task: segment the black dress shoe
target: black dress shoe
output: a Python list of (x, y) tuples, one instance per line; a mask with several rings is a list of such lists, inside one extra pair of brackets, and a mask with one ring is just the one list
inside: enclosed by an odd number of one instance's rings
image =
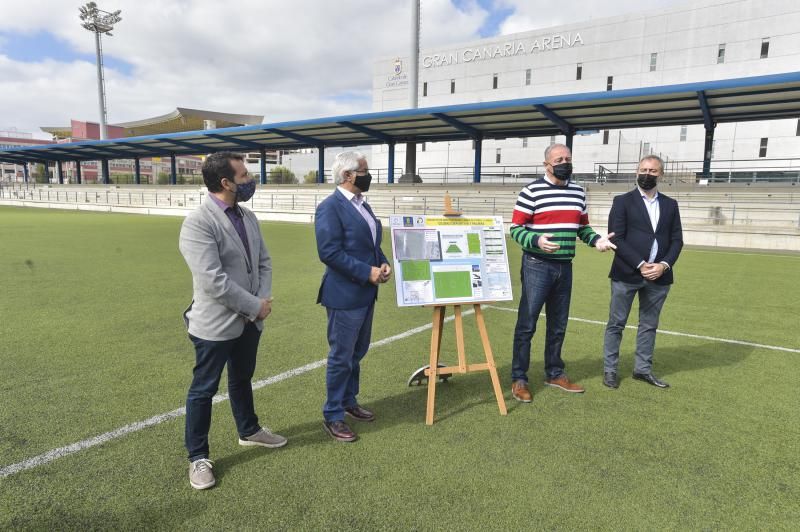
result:
[(608, 387), (615, 389), (619, 387), (619, 381), (616, 372), (604, 372), (603, 384)]
[(669, 388), (670, 386), (669, 384), (661, 380), (660, 380), (650, 373), (650, 374), (633, 373), (633, 378), (637, 380), (643, 381), (654, 386), (661, 388)]

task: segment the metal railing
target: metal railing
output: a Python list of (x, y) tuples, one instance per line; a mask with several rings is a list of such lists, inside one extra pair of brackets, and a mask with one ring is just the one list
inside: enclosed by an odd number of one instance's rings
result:
[[(683, 224), (689, 226), (707, 226), (714, 229), (744, 229), (757, 227), (765, 230), (800, 231), (800, 191), (750, 192), (696, 190), (669, 192), (679, 202)], [(156, 208), (175, 208), (192, 209), (206, 200), (206, 194), (198, 188), (186, 188), (75, 186), (47, 186), (2, 185), (0, 189), (0, 199), (74, 205), (87, 205)], [(408, 193), (402, 187), (370, 190), (368, 201), (377, 215), (406, 214), (438, 215), (442, 213), (444, 192), (420, 194), (418, 190)], [(300, 189), (279, 191), (261, 189), (246, 205), (256, 212), (313, 215), (319, 203), (330, 194), (331, 190)], [(461, 190), (449, 190), (453, 208), (471, 215), (498, 215), (509, 221), (518, 194), (513, 190), (496, 190), (478, 195), (472, 187)], [(620, 192), (597, 187), (589, 191), (588, 198), (590, 220), (600, 227), (604, 225), (614, 196)]]
[[(664, 179), (670, 185), (689, 184), (694, 185), (723, 184), (760, 184), (765, 183), (800, 184), (800, 159), (794, 158), (776, 159), (712, 159), (710, 170), (707, 174), (703, 174), (703, 160), (665, 160)], [(638, 167), (638, 161), (594, 163), (594, 183), (623, 183), (633, 185)]]

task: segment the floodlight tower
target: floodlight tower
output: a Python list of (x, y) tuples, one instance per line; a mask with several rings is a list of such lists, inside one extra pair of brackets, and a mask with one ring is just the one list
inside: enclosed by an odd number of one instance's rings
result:
[(100, 139), (107, 139), (105, 85), (102, 53), (101, 34), (105, 34), (110, 37), (112, 34), (113, 25), (121, 21), (120, 10), (112, 12), (104, 11), (98, 8), (96, 3), (92, 1), (79, 8), (80, 16), (82, 23), (82, 27), (95, 34), (96, 48), (96, 59), (98, 83), (98, 92), (100, 116)]

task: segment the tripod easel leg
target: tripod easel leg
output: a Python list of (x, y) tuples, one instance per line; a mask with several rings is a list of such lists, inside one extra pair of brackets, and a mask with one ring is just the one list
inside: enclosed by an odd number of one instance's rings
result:
[(500, 384), (499, 379), (488, 336), (480, 304), (473, 305), (479, 332), (482, 340), (485, 355), (489, 369), (491, 379), (501, 415), (507, 415), (507, 410)]
[(426, 425), (432, 425), (434, 418), (435, 394), (435, 389), (438, 377), (437, 373), (443, 325), (444, 321), (444, 306), (435, 306), (433, 313), (430, 359), (428, 374), (428, 392), (426, 418)]

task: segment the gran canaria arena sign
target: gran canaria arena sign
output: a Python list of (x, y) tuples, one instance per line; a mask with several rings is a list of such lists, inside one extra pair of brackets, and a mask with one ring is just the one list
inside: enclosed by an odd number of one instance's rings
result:
[(531, 40), (518, 40), (495, 45), (489, 45), (467, 48), (462, 50), (422, 56), (422, 68), (434, 68), (478, 61), (530, 54), (571, 47), (584, 44), (580, 33), (567, 33), (565, 34), (555, 34)]

